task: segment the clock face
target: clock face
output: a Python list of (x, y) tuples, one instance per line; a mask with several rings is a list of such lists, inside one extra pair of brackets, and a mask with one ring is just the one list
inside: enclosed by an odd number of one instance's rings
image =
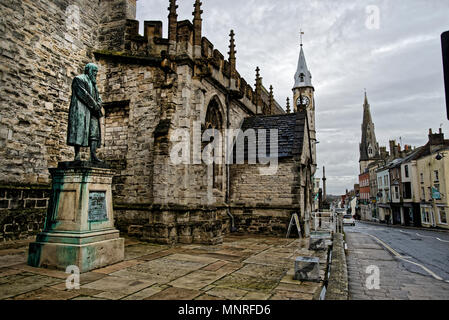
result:
[(301, 100), (299, 97), (297, 100), (297, 106), (300, 107), (301, 105), (301, 104), (306, 107), (308, 107), (310, 103), (310, 101), (308, 97), (306, 96), (302, 96), (302, 100), (303, 101), (299, 101)]

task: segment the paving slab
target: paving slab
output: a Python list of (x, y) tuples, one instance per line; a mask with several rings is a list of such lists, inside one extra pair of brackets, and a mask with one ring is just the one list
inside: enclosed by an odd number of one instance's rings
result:
[(225, 275), (216, 271), (215, 272), (211, 271), (199, 270), (195, 271), (169, 283), (168, 284), (175, 287), (178, 287), (198, 290), (205, 287), (221, 278)]
[(276, 287), (278, 281), (263, 278), (255, 277), (233, 273), (226, 276), (214, 283), (217, 287), (222, 287), (238, 289), (249, 291), (269, 292)]
[(157, 293), (148, 298), (144, 299), (147, 300), (192, 300), (198, 296), (202, 294), (202, 292), (201, 291), (182, 288), (171, 287)]
[(70, 291), (62, 291), (52, 288), (48, 287), (44, 287), (39, 289), (22, 294), (14, 297), (13, 300), (68, 300), (77, 297), (81, 293), (74, 290)]
[(20, 274), (9, 276), (3, 278), (9, 278), (8, 282), (0, 284), (0, 299), (4, 299), (12, 297), (31, 291), (41, 288), (41, 287), (54, 285), (61, 282), (61, 279), (54, 278), (42, 275), (28, 274), (24, 276)]
[(125, 261), (134, 259), (138, 258), (142, 256), (153, 254), (167, 249), (167, 247), (166, 246), (162, 246), (146, 244), (135, 244), (137, 245), (127, 246), (125, 250), (125, 257), (124, 259)]
[[(216, 271), (221, 268), (227, 264), (229, 263), (225, 261), (218, 261), (216, 262), (211, 264), (207, 266), (202, 268), (202, 270), (209, 271)], [(1, 273), (0, 275), (1, 277)]]
[(143, 260), (130, 260), (126, 261), (123, 261), (106, 267), (98, 269), (91, 271), (97, 273), (110, 274), (123, 269), (137, 265), (146, 262)]
[(275, 293), (271, 296), (269, 300), (311, 300), (313, 299), (313, 295), (299, 292), (292, 291), (276, 290), (275, 289)]
[(108, 276), (101, 279), (82, 286), (82, 288), (91, 289), (102, 291), (103, 292), (95, 296), (97, 297), (111, 299), (118, 299), (132, 294), (145, 288), (152, 286), (155, 282), (141, 280), (129, 279), (111, 276)]
[(247, 275), (249, 276), (256, 277), (262, 279), (279, 280), (283, 278), (283, 276), (287, 273), (288, 269), (283, 267), (252, 264), (248, 264), (236, 271), (235, 274)]
[(151, 287), (150, 287), (149, 287), (135, 293), (124, 298), (122, 299), (125, 300), (143, 300), (152, 296), (158, 293), (165, 289), (157, 285)]
[(245, 296), (249, 292), (247, 291), (234, 288), (218, 287), (217, 287), (205, 292), (209, 295), (228, 300), (239, 300)]

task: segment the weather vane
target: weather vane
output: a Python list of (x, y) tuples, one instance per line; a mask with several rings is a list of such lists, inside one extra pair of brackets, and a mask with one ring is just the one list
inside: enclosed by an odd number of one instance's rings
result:
[(300, 45), (302, 48), (303, 44), (303, 35), (305, 34), (302, 30), (301, 28), (300, 30)]

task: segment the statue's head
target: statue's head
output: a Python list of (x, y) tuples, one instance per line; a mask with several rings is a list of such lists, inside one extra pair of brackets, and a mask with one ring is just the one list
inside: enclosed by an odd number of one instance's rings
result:
[(83, 72), (87, 75), (88, 75), (92, 82), (96, 83), (96, 78), (98, 71), (98, 67), (93, 63), (89, 63), (85, 66), (85, 71)]

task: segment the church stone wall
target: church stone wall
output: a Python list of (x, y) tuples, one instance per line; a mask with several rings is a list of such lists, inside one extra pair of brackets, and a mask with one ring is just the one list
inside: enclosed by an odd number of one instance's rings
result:
[(55, 166), (58, 161), (72, 157), (73, 153), (66, 145), (67, 121), (72, 78), (84, 70), (85, 64), (93, 60), (92, 50), (96, 44), (99, 15), (98, 1), (80, 0), (75, 1), (49, 0), (36, 1), (28, 0), (6, 0), (0, 2), (0, 9), (2, 16), (0, 27), (0, 77), (1, 81), (0, 92), (2, 99), (0, 107), (0, 181), (7, 183), (49, 183), (48, 167)]
[(24, 238), (40, 231), (43, 226), (50, 189), (50, 179), (48, 168), (57, 166), (57, 162), (73, 158), (73, 149), (66, 146), (67, 119), (70, 101), (71, 85), (73, 77), (83, 72), (85, 64), (93, 60), (93, 50), (97, 42), (97, 34), (99, 18), (98, 1), (82, 0), (1, 0), (0, 5), (0, 141), (0, 240)]
[(276, 174), (264, 176), (259, 174), (259, 170), (263, 165), (235, 165), (231, 167), (231, 211), (234, 216), (235, 221), (235, 225), (238, 231), (243, 232), (278, 235), (285, 234), (292, 213), (301, 213), (303, 195), (300, 190), (300, 170), (295, 160), (291, 159), (279, 159), (278, 170)]

